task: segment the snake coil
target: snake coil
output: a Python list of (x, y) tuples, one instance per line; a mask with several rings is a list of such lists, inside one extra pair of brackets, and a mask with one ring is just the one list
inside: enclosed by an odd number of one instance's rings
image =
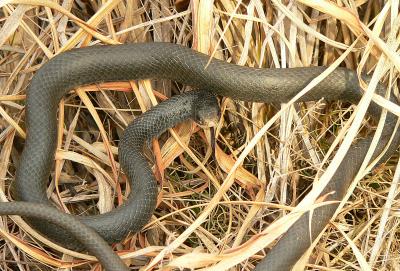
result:
[[(114, 46), (97, 46), (68, 51), (53, 58), (37, 72), (31, 83), (28, 93), (26, 122), (28, 135), (16, 177), (17, 192), (19, 200), (50, 205), (45, 192), (54, 156), (57, 136), (56, 114), (59, 101), (66, 92), (78, 86), (102, 82), (158, 78), (174, 80), (195, 87), (205, 89), (216, 94), (246, 101), (273, 103), (283, 103), (288, 101), (313, 79), (324, 71), (326, 67), (317, 67), (282, 69), (261, 69), (238, 66), (214, 59), (210, 63), (208, 56), (178, 45), (163, 43), (140, 43)], [(129, 198), (123, 207), (115, 209), (110, 213), (79, 218), (80, 221), (94, 229), (108, 242), (117, 242), (130, 231), (136, 232), (148, 221), (154, 208), (157, 191), (152, 175), (144, 158), (140, 156), (141, 150), (136, 147), (126, 148), (122, 143), (120, 160), (136, 194)], [(275, 246), (259, 264), (255, 270), (289, 270), (325, 226), (338, 206), (335, 203), (315, 209), (310, 220), (310, 214), (303, 215), (278, 242)], [(344, 100), (355, 103), (361, 98), (362, 94), (356, 73), (345, 68), (337, 68), (330, 75), (302, 97), (299, 101), (313, 101), (322, 98), (329, 100)], [(372, 140), (368, 138), (357, 142), (348, 152), (323, 194), (334, 191), (325, 200), (340, 200), (357, 172)], [(156, 111), (156, 117), (163, 119), (167, 127), (186, 118), (192, 104), (186, 101), (192, 95), (186, 95), (173, 108), (175, 113), (165, 116), (166, 111)], [(29, 219), (30, 223), (43, 234), (65, 245), (76, 244), (75, 240), (59, 227), (49, 227), (37, 219)], [(388, 113), (383, 134), (374, 154), (373, 159), (383, 151), (395, 127), (396, 118), (393, 114)], [(144, 116), (135, 126), (135, 138), (154, 136), (154, 122)], [(381, 162), (387, 159), (396, 149), (400, 141), (397, 132)], [(370, 115), (378, 119), (381, 110), (379, 106), (371, 104), (369, 110)], [(384, 87), (379, 85), (377, 91), (379, 95), (385, 93)]]

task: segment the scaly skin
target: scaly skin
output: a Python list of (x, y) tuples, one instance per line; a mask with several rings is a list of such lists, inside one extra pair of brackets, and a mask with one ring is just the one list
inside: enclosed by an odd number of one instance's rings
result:
[[(210, 57), (181, 46), (165, 43), (144, 43), (112, 46), (97, 46), (74, 50), (59, 55), (51, 60), (39, 70), (33, 79), (28, 92), (27, 103), (27, 129), (28, 135), (16, 177), (17, 192), (19, 200), (49, 204), (46, 194), (46, 184), (50, 173), (56, 145), (56, 114), (58, 102), (67, 91), (79, 86), (101, 82), (157, 78), (173, 80), (196, 87), (205, 89), (213, 93), (242, 100), (272, 103), (285, 103), (313, 79), (324, 71), (325, 67), (318, 67), (283, 69), (261, 69), (238, 66), (214, 59), (207, 65)], [(157, 191), (151, 171), (146, 169), (147, 163), (141, 155), (141, 150), (137, 148), (124, 149), (125, 144), (120, 144), (120, 161), (134, 191), (123, 206), (107, 214), (78, 218), (85, 224), (93, 228), (109, 242), (117, 242), (130, 231), (136, 232), (148, 221), (155, 206)], [(310, 224), (307, 213), (279, 240), (277, 244), (259, 264), (256, 270), (289, 270), (331, 218), (337, 206), (329, 205), (315, 209)], [(311, 101), (323, 98), (327, 100), (344, 100), (355, 103), (360, 99), (362, 94), (356, 73), (348, 69), (338, 68), (322, 82), (302, 97), (299, 101)], [(327, 200), (340, 200), (357, 171), (369, 146), (370, 139), (366, 139), (356, 144), (351, 148), (323, 193), (335, 191)], [(37, 219), (29, 219), (30, 223), (47, 236), (69, 247), (73, 243), (69, 238), (65, 244), (63, 230), (55, 227), (47, 227)], [(389, 113), (386, 121), (385, 130), (375, 152), (374, 157), (384, 148), (395, 125), (395, 116)], [(153, 137), (154, 123), (144, 117), (135, 129), (144, 137)], [(382, 161), (392, 155), (399, 144), (399, 138), (398, 134)], [(381, 109), (373, 103), (369, 109), (371, 116), (378, 118)], [(189, 108), (182, 109), (186, 103), (177, 104), (182, 107), (173, 109), (187, 114)], [(169, 114), (170, 119), (181, 120), (179, 114)], [(376, 91), (380, 94), (384, 93), (384, 88), (380, 85)], [(157, 116), (162, 119), (165, 112)], [(170, 125), (176, 122), (164, 123)]]

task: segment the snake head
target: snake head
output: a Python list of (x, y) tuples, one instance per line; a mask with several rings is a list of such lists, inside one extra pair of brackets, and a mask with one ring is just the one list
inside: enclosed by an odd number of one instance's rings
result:
[(193, 108), (193, 117), (194, 121), (200, 125), (201, 127), (206, 128), (216, 127), (219, 121), (221, 115), (217, 97), (213, 94), (207, 91), (201, 91), (201, 95), (199, 95), (195, 104)]
[(216, 160), (216, 143), (215, 130), (221, 116), (221, 113), (218, 102), (217, 97), (213, 94), (207, 91), (200, 91), (200, 94), (196, 100), (193, 109), (193, 117), (195, 122), (205, 130), (209, 130), (210, 134), (210, 143), (212, 150), (212, 156), (215, 162)]

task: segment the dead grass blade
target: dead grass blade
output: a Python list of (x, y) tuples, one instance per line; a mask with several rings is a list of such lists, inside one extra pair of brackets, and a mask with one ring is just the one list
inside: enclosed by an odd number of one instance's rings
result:
[(19, 25), (23, 16), (27, 10), (31, 8), (30, 6), (22, 5), (21, 5), (16, 8), (8, 18), (4, 25), (2, 27), (0, 31), (0, 47), (4, 45), (4, 44), (11, 36), (17, 28)]

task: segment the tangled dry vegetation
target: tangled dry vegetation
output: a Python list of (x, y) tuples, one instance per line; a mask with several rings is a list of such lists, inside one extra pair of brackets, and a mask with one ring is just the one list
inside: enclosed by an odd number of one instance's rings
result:
[[(12, 183), (25, 137), (24, 108), (26, 88), (35, 72), (54, 55), (72, 48), (103, 44), (164, 41), (182, 44), (230, 62), (253, 67), (281, 67), (339, 65), (365, 72), (383, 72), (383, 79), (396, 78), (400, 69), (399, 46), (399, 2), (379, 0), (296, 1), (260, 0), (177, 1), (119, 0), (98, 1), (78, 0), (0, 0), (0, 143), (0, 188), (2, 201), (12, 200)], [(251, 103), (221, 98), (223, 116), (219, 124), (216, 161), (212, 158), (205, 133), (194, 124), (187, 122), (163, 135), (147, 152), (161, 187), (158, 207), (150, 223), (138, 234), (129, 236), (115, 248), (123, 258), (138, 270), (152, 267), (168, 270), (177, 267), (198, 268), (219, 263), (213, 270), (251, 270), (264, 254), (256, 250), (271, 247), (280, 233), (278, 228), (260, 236), (265, 228), (276, 219), (284, 216), (303, 199), (317, 176), (321, 176), (334, 155), (343, 156), (347, 149), (331, 148), (332, 144), (371, 134), (375, 125), (365, 117), (359, 130), (356, 121), (348, 122), (357, 106), (340, 102), (328, 103), (321, 101), (286, 106)], [(126, 125), (142, 112), (166, 98), (184, 91), (185, 87), (173, 82), (157, 81), (117, 82), (84, 87), (68, 94), (60, 104), (59, 121), (60, 139), (49, 191), (52, 199), (60, 208), (76, 214), (90, 214), (107, 211), (121, 203), (126, 194), (124, 174), (120, 174), (117, 156), (118, 141)], [(354, 182), (342, 207), (312, 250), (306, 265), (298, 263), (297, 270), (399, 270), (400, 225), (399, 214), (399, 164), (396, 156), (370, 173), (364, 169)], [(68, 251), (42, 239), (18, 217), (1, 217), (0, 270), (71, 270), (101, 270), (94, 258), (80, 253)], [(400, 108), (374, 97), (373, 101), (398, 115)], [(269, 127), (267, 133), (257, 134), (262, 128)], [(384, 57), (384, 65), (375, 66)], [(274, 117), (280, 117), (274, 122), (267, 122)], [(122, 189), (114, 190), (116, 182)]]

